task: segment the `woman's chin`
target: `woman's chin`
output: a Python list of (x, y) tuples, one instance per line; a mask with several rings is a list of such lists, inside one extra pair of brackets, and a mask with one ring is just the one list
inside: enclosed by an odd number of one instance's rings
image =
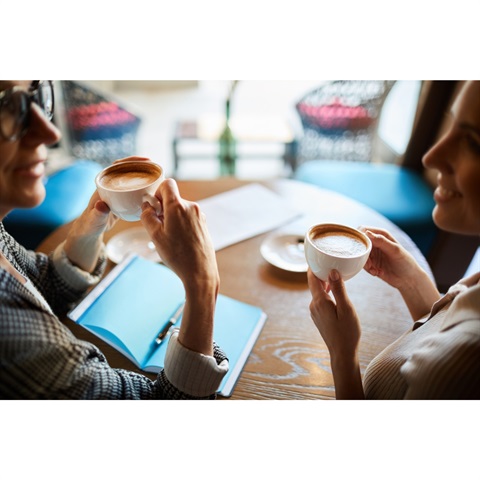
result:
[(444, 212), (438, 207), (438, 206), (434, 208), (432, 217), (435, 224), (438, 228), (446, 232), (463, 235), (480, 235), (479, 229), (479, 225), (473, 226), (468, 224), (468, 222), (462, 221), (462, 218), (458, 211), (452, 215), (448, 215)]
[(45, 189), (42, 184), (42, 186), (33, 192), (32, 191), (29, 195), (25, 195), (22, 202), (21, 208), (34, 208), (42, 204), (45, 199), (46, 195)]

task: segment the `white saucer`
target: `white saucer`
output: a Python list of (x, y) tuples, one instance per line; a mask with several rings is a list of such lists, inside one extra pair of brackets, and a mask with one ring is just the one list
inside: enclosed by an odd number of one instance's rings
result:
[(144, 228), (140, 227), (136, 227), (125, 230), (119, 233), (110, 239), (106, 245), (106, 253), (109, 259), (115, 263), (119, 263), (129, 254), (134, 253), (149, 260), (156, 262), (162, 261)]
[(266, 238), (262, 244), (260, 250), (264, 259), (271, 264), (281, 269), (293, 272), (306, 272), (308, 268), (305, 257), (304, 250), (304, 236), (296, 234), (280, 234), (276, 233)]

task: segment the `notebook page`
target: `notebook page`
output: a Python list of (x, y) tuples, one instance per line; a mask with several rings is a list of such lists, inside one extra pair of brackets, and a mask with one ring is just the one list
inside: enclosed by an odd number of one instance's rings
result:
[(253, 183), (208, 198), (197, 202), (206, 216), (208, 228), (211, 235), (215, 250), (218, 250), (276, 228), (300, 216), (301, 212), (295, 208), (285, 199), (262, 185)]

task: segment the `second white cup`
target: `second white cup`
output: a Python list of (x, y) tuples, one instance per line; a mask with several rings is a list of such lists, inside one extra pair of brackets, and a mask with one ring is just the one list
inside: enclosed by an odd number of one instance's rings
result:
[(316, 277), (327, 282), (330, 271), (334, 269), (338, 271), (344, 280), (348, 280), (361, 271), (369, 257), (372, 246), (371, 241), (363, 232), (348, 226), (337, 224), (318, 224), (311, 227), (306, 233), (304, 245), (306, 260), (310, 268)]

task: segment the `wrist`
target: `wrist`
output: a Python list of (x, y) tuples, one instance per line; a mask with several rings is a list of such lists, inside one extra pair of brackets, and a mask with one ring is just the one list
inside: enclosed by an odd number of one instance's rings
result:
[(331, 354), (330, 358), (332, 370), (333, 372), (338, 371), (350, 371), (354, 370), (359, 369), (359, 363), (358, 356), (356, 352), (345, 354)]
[(435, 302), (440, 298), (440, 294), (434, 283), (424, 270), (420, 270), (415, 277), (406, 278), (402, 284), (398, 289), (402, 296), (412, 316), (413, 320), (417, 320), (427, 314), (428, 314), (434, 302)]
[(360, 367), (357, 354), (355, 354), (348, 356), (341, 356), (331, 359), (331, 364), (335, 387), (335, 395), (337, 400), (346, 399), (364, 399), (364, 394)]
[(192, 291), (193, 290), (186, 291), (186, 301), (178, 338), (179, 342), (184, 346), (189, 349), (209, 356), (213, 355), (213, 341), (214, 319), (216, 303), (218, 292), (217, 288), (203, 288)]
[(184, 286), (186, 294), (186, 299), (188, 299), (194, 303), (197, 299), (201, 300), (211, 298), (215, 301), (219, 291), (220, 283), (218, 272), (213, 274), (199, 277), (195, 275), (184, 282)]
[(97, 263), (99, 254), (103, 245), (103, 233), (98, 235), (80, 236), (69, 235), (65, 241), (64, 248), (65, 253), (70, 262), (85, 271), (90, 272), (94, 269)]

